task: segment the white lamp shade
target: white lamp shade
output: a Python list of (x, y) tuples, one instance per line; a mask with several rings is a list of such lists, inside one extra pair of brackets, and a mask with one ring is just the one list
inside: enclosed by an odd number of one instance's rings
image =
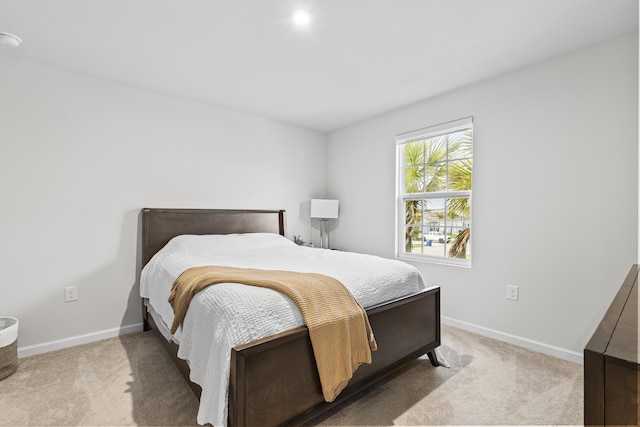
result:
[(310, 216), (312, 218), (333, 219), (338, 218), (339, 206), (339, 200), (319, 199), (311, 199)]

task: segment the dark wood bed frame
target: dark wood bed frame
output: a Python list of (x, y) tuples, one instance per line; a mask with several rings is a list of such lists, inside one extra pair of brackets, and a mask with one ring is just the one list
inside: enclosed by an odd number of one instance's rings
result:
[[(324, 402), (307, 328), (301, 327), (233, 348), (231, 356), (228, 426), (243, 426), (298, 425), (322, 413), (390, 374), (407, 362), (427, 353), (432, 364), (438, 366), (434, 349), (440, 345), (440, 288), (434, 287), (405, 297), (369, 308), (367, 312), (379, 349), (372, 353), (373, 364), (360, 366), (350, 383), (333, 403)], [(257, 232), (270, 232), (285, 235), (285, 212), (261, 210), (157, 209), (144, 208), (142, 212), (142, 267), (173, 237), (182, 234), (223, 234)], [(186, 362), (177, 358), (177, 345), (169, 342), (157, 333), (185, 378), (189, 380), (189, 369)], [(146, 330), (157, 329), (143, 302), (143, 319)], [(196, 394), (200, 396), (200, 387), (189, 381)]]

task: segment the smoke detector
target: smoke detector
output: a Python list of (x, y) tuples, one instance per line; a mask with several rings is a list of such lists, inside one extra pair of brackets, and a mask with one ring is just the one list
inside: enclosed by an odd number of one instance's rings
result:
[(0, 32), (0, 43), (15, 47), (19, 46), (22, 42), (22, 39), (17, 36), (13, 34), (4, 32)]

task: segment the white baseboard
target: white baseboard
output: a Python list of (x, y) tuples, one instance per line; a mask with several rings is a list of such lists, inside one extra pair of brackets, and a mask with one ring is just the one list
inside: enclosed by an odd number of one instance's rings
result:
[[(583, 355), (579, 353), (531, 340), (480, 326), (441, 315), (441, 322), (444, 324), (515, 345), (576, 363), (583, 364)], [(138, 332), (143, 330), (143, 323), (134, 324), (97, 332), (29, 346), (18, 347), (18, 357), (21, 358), (97, 341), (131, 333)]]
[(583, 364), (583, 354), (546, 344), (509, 334), (451, 318), (445, 316), (441, 316), (441, 320), (442, 324), (451, 326), (511, 344), (515, 345), (535, 351), (579, 364)]
[(138, 324), (128, 325), (83, 335), (28, 346), (18, 347), (18, 357), (21, 358), (75, 346), (111, 338), (130, 333), (143, 331), (143, 323)]

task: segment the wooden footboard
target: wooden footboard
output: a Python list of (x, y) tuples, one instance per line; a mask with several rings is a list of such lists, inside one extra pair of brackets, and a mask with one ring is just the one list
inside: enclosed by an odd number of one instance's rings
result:
[(240, 426), (299, 424), (325, 411), (373, 383), (382, 379), (408, 360), (434, 350), (440, 343), (440, 297), (439, 288), (432, 288), (406, 298), (400, 299), (371, 308), (367, 312), (378, 343), (378, 350), (372, 354), (373, 362), (369, 365), (362, 365), (356, 372), (348, 387), (331, 403), (324, 402), (307, 328), (302, 327), (261, 340), (233, 348), (231, 358), (231, 373), (229, 395), (229, 425)]
[[(350, 383), (333, 403), (324, 402), (307, 327), (301, 327), (250, 343), (234, 347), (231, 356), (229, 395), (229, 426), (254, 426), (297, 425), (317, 416), (369, 386), (382, 380), (408, 361), (429, 352), (430, 359), (435, 360), (434, 350), (440, 345), (440, 288), (436, 287), (371, 308), (367, 312), (379, 349), (372, 353), (372, 364), (360, 366)], [(165, 340), (149, 315), (148, 327), (155, 331), (182, 374), (191, 386), (195, 394), (200, 397), (201, 387), (189, 381), (189, 368), (185, 361), (177, 358), (178, 346)]]

